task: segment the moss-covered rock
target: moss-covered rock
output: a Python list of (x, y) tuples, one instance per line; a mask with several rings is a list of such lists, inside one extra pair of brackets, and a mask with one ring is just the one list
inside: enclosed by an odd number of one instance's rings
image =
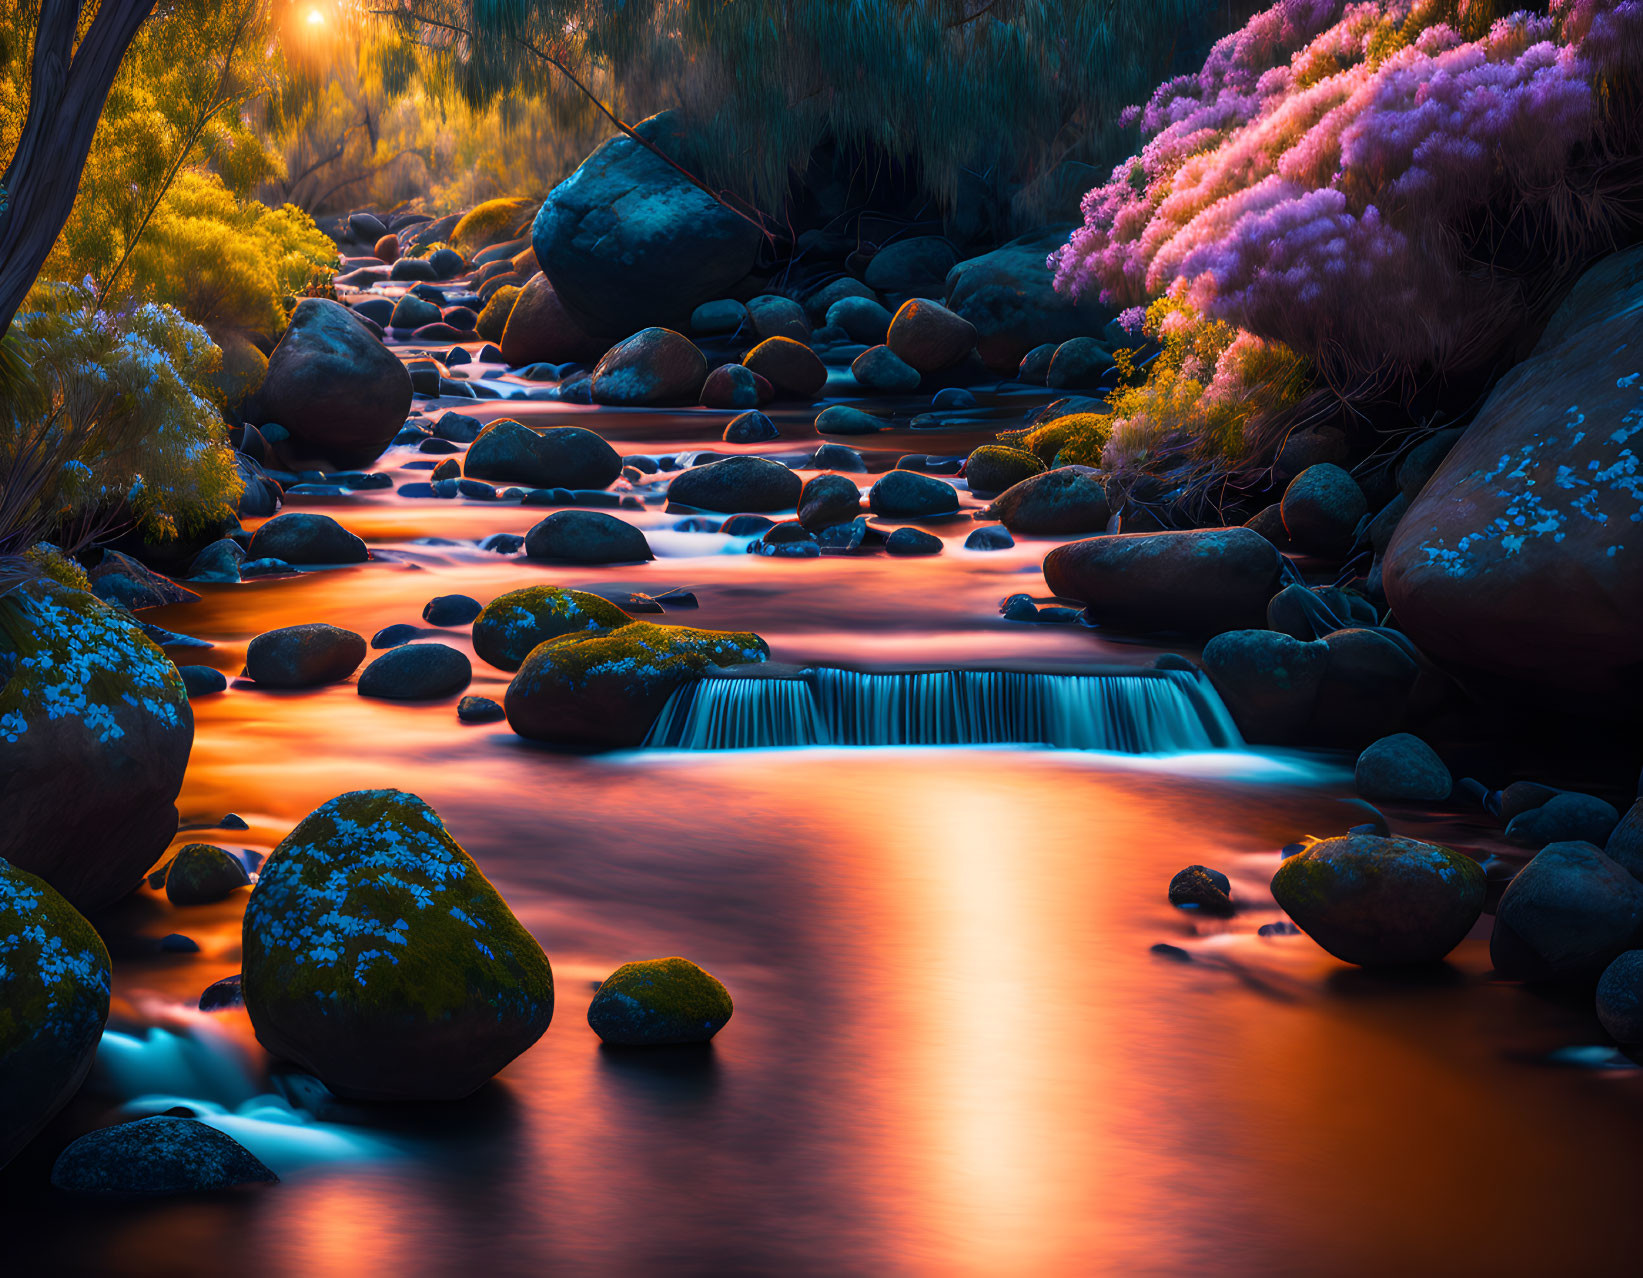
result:
[(758, 635), (746, 632), (721, 632), (635, 622), (613, 630), (568, 635), (542, 643), (528, 654), (508, 688), (504, 703), (511, 728), (522, 737), (563, 745), (604, 749), (632, 748), (641, 745), (660, 711), (677, 688), (702, 678), (710, 668), (764, 662), (769, 648)]
[(589, 1006), (588, 1023), (604, 1042), (624, 1046), (655, 1046), (708, 1042), (728, 1022), (733, 1012), (732, 999), (722, 983), (695, 964), (679, 956), (627, 963), (618, 969), (601, 984)]
[(279, 1177), (231, 1137), (196, 1119), (159, 1115), (98, 1129), (79, 1138), (65, 1149), (54, 1165), (51, 1178), (54, 1187), (72, 1193), (123, 1196), (150, 1196), (210, 1192), (244, 1184), (277, 1182)]
[(504, 284), (493, 292), (481, 310), (476, 326), (479, 336), (489, 342), (500, 342), (513, 307), (521, 292), (520, 285)]
[(136, 887), (177, 831), (176, 801), (192, 744), (193, 721), (182, 677), (170, 659), (146, 637), (129, 616), (86, 593), (44, 578), (23, 584), (0, 601), (0, 789), (5, 818), (0, 824), (0, 856), (47, 881), (80, 910), (104, 906)]
[(489, 246), (513, 239), (520, 226), (533, 216), (538, 202), (528, 197), (500, 197), (482, 202), (466, 212), (450, 231), (450, 242), (469, 256)]
[(182, 847), (166, 868), (163, 881), (167, 897), (172, 904), (182, 906), (208, 904), (220, 901), (239, 888), (249, 886), (249, 877), (243, 864), (224, 848), (202, 843), (191, 843)]
[(1034, 454), (1026, 450), (1002, 445), (985, 445), (973, 451), (966, 462), (965, 479), (971, 491), (983, 495), (995, 495), (1046, 469), (1045, 463)]
[(529, 653), (541, 643), (569, 634), (620, 628), (633, 619), (618, 606), (598, 596), (579, 591), (550, 586), (531, 586), (501, 594), (482, 609), (471, 630), (474, 649), (479, 658), (504, 671), (516, 671)]
[(272, 852), (248, 901), (243, 927), (243, 993), (257, 1038), (270, 1052), (310, 1070), (338, 1095), (368, 1099), (453, 1099), (469, 1094), (536, 1041), (549, 1025), (553, 1008), (553, 978), (546, 955), (430, 808), (416, 796), (392, 789), (338, 795), (305, 818)]
[(1486, 887), (1484, 870), (1478, 863), (1443, 846), (1400, 837), (1355, 834), (1319, 841), (1281, 864), (1271, 883), (1274, 898), (1301, 929), (1337, 958), (1363, 966), (1406, 965), (1441, 961), (1464, 937), (1483, 909)]
[(63, 897), (40, 879), (0, 860), (0, 1167), (9, 1161), (77, 1090), (92, 1062), (109, 1009), (110, 963), (99, 935)]

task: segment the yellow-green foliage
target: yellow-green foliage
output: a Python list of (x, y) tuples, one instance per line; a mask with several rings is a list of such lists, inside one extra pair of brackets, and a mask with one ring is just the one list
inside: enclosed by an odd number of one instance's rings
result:
[(455, 247), (469, 257), (479, 250), (513, 238), (514, 232), (540, 203), (528, 197), (505, 197), (487, 201), (470, 210), (456, 225), (451, 234), (451, 239)]
[(1021, 442), (1024, 448), (1048, 465), (1078, 464), (1099, 465), (1102, 451), (1110, 435), (1112, 418), (1106, 413), (1079, 413), (1057, 417), (1026, 434)]
[(24, 552), (24, 557), (39, 574), (70, 588), (91, 591), (91, 582), (84, 569), (57, 546), (47, 541), (41, 541)]
[(9, 498), (0, 521), (0, 551), (17, 553), (59, 529), (66, 540), (82, 538), (101, 516), (124, 513), (148, 536), (159, 539), (191, 532), (232, 515), (242, 487), (208, 384), (221, 359), (208, 334), (169, 307), (143, 303), (119, 314), (99, 310), (94, 293), (81, 286), (46, 286), (31, 294), (31, 309), (18, 315), (6, 340), (27, 370), (9, 385), (0, 410), (0, 483)]
[(235, 331), (277, 336), (285, 326), (288, 307), (316, 274), (335, 267), (336, 248), (307, 214), (290, 205), (274, 210), (257, 202), (238, 199), (216, 174), (194, 171), (178, 175), (132, 255), (128, 269), (134, 287), (145, 297), (174, 306), (190, 319), (218, 334)]

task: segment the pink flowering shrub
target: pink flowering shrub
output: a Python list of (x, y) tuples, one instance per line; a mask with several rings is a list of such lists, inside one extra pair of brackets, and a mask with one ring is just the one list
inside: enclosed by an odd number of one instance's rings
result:
[(1643, 68), (1643, 0), (1551, 0), (1544, 13), (1500, 13), (1484, 0), (1280, 0), (1214, 46), (1200, 73), (1168, 81), (1131, 117), (1149, 140), (1083, 201), (1084, 224), (1051, 259), (1058, 288), (1075, 295), (1098, 292), (1111, 306), (1133, 307), (1163, 295), (1308, 357), (1332, 385), (1354, 384), (1378, 375), (1430, 375), (1486, 365), (1547, 296), (1549, 282), (1607, 243), (1637, 198), (1635, 173), (1615, 156), (1637, 142), (1629, 129), (1636, 73)]

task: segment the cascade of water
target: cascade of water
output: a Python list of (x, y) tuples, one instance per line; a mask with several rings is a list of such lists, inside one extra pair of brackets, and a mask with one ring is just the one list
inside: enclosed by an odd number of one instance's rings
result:
[(1243, 744), (1229, 713), (1203, 675), (1187, 670), (1128, 675), (1091, 675), (969, 670), (876, 674), (821, 667), (798, 678), (725, 678), (705, 680), (674, 693), (653, 728), (646, 745), (676, 749), (726, 749), (819, 745), (923, 745), (1038, 744), (1061, 748), (1150, 753), (1221, 749)]

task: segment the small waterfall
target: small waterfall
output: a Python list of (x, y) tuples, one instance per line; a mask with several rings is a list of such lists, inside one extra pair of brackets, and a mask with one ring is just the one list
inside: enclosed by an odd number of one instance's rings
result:
[(968, 670), (877, 674), (822, 667), (785, 678), (711, 678), (678, 690), (664, 707), (645, 744), (657, 748), (711, 750), (826, 745), (844, 746), (1028, 744), (1140, 754), (1214, 750), (1243, 744), (1224, 705), (1201, 673), (1190, 671), (1090, 675)]

